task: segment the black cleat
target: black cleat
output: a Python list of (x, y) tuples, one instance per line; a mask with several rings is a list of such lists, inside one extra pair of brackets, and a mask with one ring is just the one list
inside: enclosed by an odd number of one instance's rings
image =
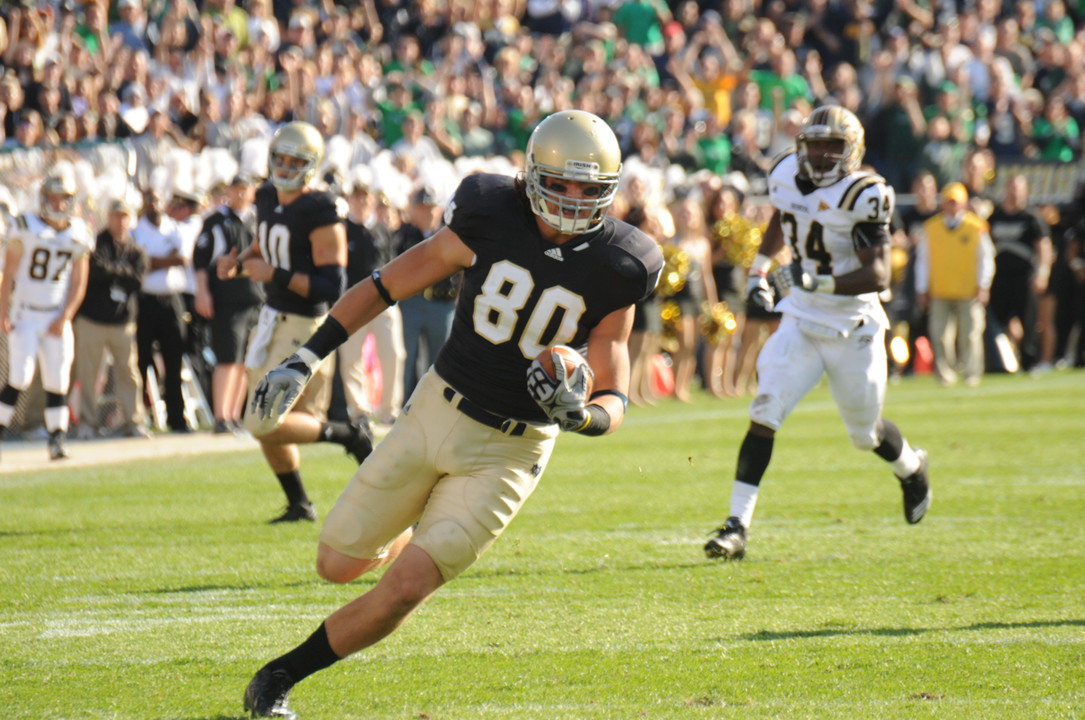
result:
[(252, 718), (286, 718), (290, 720), (296, 720), (297, 716), (287, 705), (288, 695), (294, 684), (287, 672), (281, 669), (273, 671), (263, 668), (257, 672), (246, 689), (244, 697), (244, 709), (250, 713)]
[(350, 426), (353, 436), (344, 446), (348, 454), (352, 455), (360, 465), (372, 451), (374, 446), (374, 437), (368, 416), (364, 416), (350, 422)]
[(317, 521), (317, 514), (313, 505), (309, 502), (304, 502), (297, 504), (290, 504), (281, 515), (269, 521), (269, 524), (273, 524), (289, 522), (297, 522), (303, 520), (313, 522)]
[(913, 474), (906, 478), (899, 478), (903, 495), (904, 513), (906, 519), (909, 524), (915, 524), (921, 521), (929, 508), (932, 498), (928, 475), (928, 460), (926, 451), (917, 448), (916, 452), (920, 459), (919, 469)]
[(714, 531), (716, 535), (705, 544), (704, 549), (706, 556), (711, 559), (740, 560), (744, 558), (747, 546), (746, 530), (737, 517), (729, 517), (723, 526)]
[(58, 460), (70, 458), (66, 442), (66, 434), (60, 430), (55, 430), (50, 434), (48, 444), (49, 455), (51, 460)]

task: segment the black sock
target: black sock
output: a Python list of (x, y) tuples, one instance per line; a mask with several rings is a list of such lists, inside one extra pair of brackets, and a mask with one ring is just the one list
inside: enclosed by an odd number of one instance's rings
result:
[(278, 473), (277, 477), (290, 505), (293, 506), (308, 502), (308, 498), (301, 479), (299, 470), (283, 473)]
[(882, 419), (878, 421), (877, 432), (881, 443), (873, 450), (877, 455), (888, 462), (893, 462), (900, 458), (904, 445), (904, 439), (898, 427), (889, 420)]
[(736, 476), (737, 480), (750, 485), (759, 486), (771, 458), (774, 442), (774, 437), (766, 437), (748, 432), (741, 446), (737, 463)]
[(320, 441), (334, 443), (345, 446), (352, 442), (354, 438), (354, 431), (350, 424), (345, 422), (329, 421), (323, 424), (321, 428), (320, 437)]
[(272, 671), (281, 669), (286, 671), (295, 684), (310, 675), (331, 665), (341, 658), (335, 654), (330, 645), (324, 623), (305, 641), (294, 649), (267, 664), (265, 668)]

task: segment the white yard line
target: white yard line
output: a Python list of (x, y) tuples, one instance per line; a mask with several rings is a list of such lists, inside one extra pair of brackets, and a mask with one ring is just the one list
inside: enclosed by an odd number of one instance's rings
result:
[(252, 437), (227, 434), (218, 435), (205, 431), (186, 434), (161, 434), (148, 438), (130, 438), (82, 441), (70, 439), (68, 443), (71, 458), (55, 461), (49, 460), (46, 440), (7, 441), (0, 443), (0, 475), (42, 470), (59, 470), (160, 457), (164, 458), (178, 456), (258, 449), (258, 444)]

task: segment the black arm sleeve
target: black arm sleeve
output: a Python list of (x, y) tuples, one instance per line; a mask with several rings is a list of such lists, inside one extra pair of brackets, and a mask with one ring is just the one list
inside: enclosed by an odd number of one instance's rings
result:
[(308, 298), (313, 301), (333, 302), (341, 296), (346, 288), (346, 268), (340, 265), (324, 265), (316, 267), (314, 272), (309, 276), (310, 280)]

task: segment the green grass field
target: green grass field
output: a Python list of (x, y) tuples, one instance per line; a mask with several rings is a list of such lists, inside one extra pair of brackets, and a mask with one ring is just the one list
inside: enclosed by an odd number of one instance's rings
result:
[[(1085, 718), (1085, 372), (1042, 377), (989, 377), (979, 389), (940, 389), (928, 378), (891, 386), (886, 411), (913, 443), (929, 449), (935, 496), (931, 512), (919, 526), (905, 525), (898, 486), (880, 459), (852, 449), (825, 388), (810, 395), (779, 434), (744, 563), (718, 564), (703, 559), (706, 532), (725, 518), (736, 453), (747, 423), (745, 400), (709, 400), (634, 409), (619, 434), (606, 438), (563, 437), (542, 485), (502, 539), (475, 567), (441, 591), (389, 640), (302, 682), (290, 702), (303, 720), (542, 720), (754, 718)], [(242, 717), (241, 695), (254, 670), (304, 639), (329, 612), (372, 585), (369, 578), (344, 587), (321, 582), (313, 569), (318, 526), (271, 527), (263, 523), (280, 508), (281, 496), (258, 451), (0, 477), (0, 704), (5, 720), (223, 720)], [(305, 476), (320, 511), (330, 506), (352, 470), (340, 448), (322, 446), (305, 449)]]

